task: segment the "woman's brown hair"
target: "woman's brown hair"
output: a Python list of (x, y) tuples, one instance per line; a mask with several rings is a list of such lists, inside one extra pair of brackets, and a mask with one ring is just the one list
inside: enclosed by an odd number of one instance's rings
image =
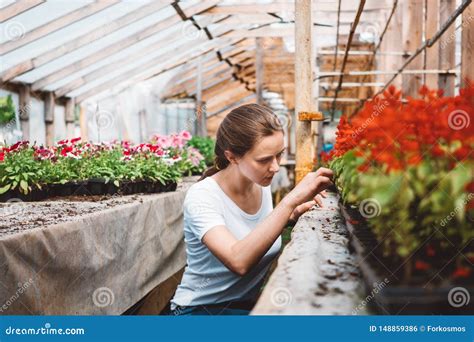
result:
[(232, 110), (223, 120), (218, 129), (216, 137), (214, 166), (206, 170), (200, 180), (210, 176), (227, 167), (230, 163), (224, 153), (226, 150), (231, 152), (236, 156), (241, 157), (250, 150), (261, 138), (272, 135), (274, 132), (283, 131), (281, 123), (273, 111), (267, 107), (256, 104), (246, 104), (238, 107)]

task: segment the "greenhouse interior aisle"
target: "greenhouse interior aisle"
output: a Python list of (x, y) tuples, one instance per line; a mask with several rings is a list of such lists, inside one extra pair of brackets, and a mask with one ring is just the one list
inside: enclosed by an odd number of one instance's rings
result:
[(0, 314), (67, 315), (158, 315), (166, 312), (186, 265), (183, 204), (187, 192), (207, 169), (217, 165), (216, 135), (222, 122), (235, 107), (253, 103), (268, 107), (285, 134), (279, 171), (270, 184), (275, 207), (309, 174), (324, 166), (335, 174), (321, 206), (316, 205), (285, 228), (285, 242), (251, 315), (474, 314), (474, 169), (474, 5), (471, 0), (184, 0), (109, 0), (91, 1), (1, 0), (0, 5), (0, 291)]

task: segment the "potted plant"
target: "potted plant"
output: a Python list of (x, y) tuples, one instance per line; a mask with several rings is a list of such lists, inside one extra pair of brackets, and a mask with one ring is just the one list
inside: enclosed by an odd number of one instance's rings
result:
[(474, 256), (472, 217), (474, 206), (474, 160), (471, 153), (474, 146), (473, 125), (457, 125), (456, 116), (469, 122), (474, 116), (474, 87), (463, 89), (458, 97), (446, 98), (439, 92), (422, 87), (420, 99), (409, 99), (405, 105), (401, 100), (401, 93), (392, 87), (383, 95), (366, 104), (363, 109), (351, 118), (342, 117), (339, 126), (335, 148), (329, 157), (329, 165), (335, 172), (335, 182), (342, 200), (342, 209), (352, 236), (353, 244), (361, 260), (363, 273), (368, 284), (386, 278), (390, 279), (390, 284), (378, 297), (388, 311), (397, 309), (394, 303), (402, 297), (420, 305), (427, 302), (428, 296), (433, 303), (446, 302), (446, 294), (452, 285), (470, 285), (466, 291), (473, 291), (474, 271), (471, 260)]

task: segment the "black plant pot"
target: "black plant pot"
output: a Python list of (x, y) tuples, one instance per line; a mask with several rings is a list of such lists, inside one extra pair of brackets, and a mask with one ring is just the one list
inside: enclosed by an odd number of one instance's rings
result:
[(49, 196), (46, 189), (46, 185), (42, 185), (42, 189), (40, 189), (35, 187), (27, 194), (22, 193), (18, 188), (14, 189), (15, 190), (10, 190), (4, 194), (0, 195), (0, 202), (6, 202), (16, 200), (27, 202), (38, 201), (46, 199)]
[(91, 195), (102, 195), (106, 193), (106, 187), (105, 180), (103, 179), (89, 179), (87, 182), (87, 187)]
[(147, 193), (154, 193), (155, 191), (155, 182), (153, 181), (144, 181), (143, 188), (144, 186), (144, 192)]
[(146, 182), (142, 180), (140, 180), (135, 182), (134, 181), (133, 189), (133, 193), (143, 193), (145, 192), (145, 188)]
[[(441, 284), (435, 286), (432, 282), (440, 272), (433, 274), (412, 274), (411, 283), (403, 283), (400, 274), (396, 277), (398, 265), (405, 261), (400, 260), (394, 265), (390, 265), (391, 258), (385, 258), (380, 251), (384, 247), (376, 238), (365, 220), (356, 209), (344, 206), (340, 203), (341, 212), (345, 220), (351, 240), (351, 245), (356, 255), (363, 279), (368, 293), (377, 289), (369, 305), (381, 314), (413, 315), (426, 314), (449, 314), (453, 315), (472, 314), (474, 310), (474, 301), (467, 301), (466, 305), (460, 306), (454, 306), (449, 302), (457, 295), (450, 290), (462, 287), (465, 294), (469, 293), (470, 298), (474, 297), (474, 287), (471, 280), (468, 284), (460, 283), (453, 279), (444, 278)], [(474, 244), (466, 247), (474, 251)], [(449, 266), (443, 261), (443, 268)], [(431, 284), (425, 287), (424, 284)]]
[(37, 201), (46, 200), (44, 199), (48, 198), (47, 185), (43, 185), (42, 188), (42, 189), (35, 188), (28, 194), (30, 202), (31, 201)]
[(47, 195), (48, 198), (55, 197), (61, 197), (70, 196), (72, 193), (72, 184), (69, 182), (63, 184), (59, 183), (48, 184), (46, 187)]
[(80, 196), (84, 196), (91, 195), (91, 194), (88, 187), (87, 181), (79, 181), (77, 182), (71, 182), (71, 195)]
[(112, 181), (105, 184), (105, 189), (104, 189), (106, 194), (110, 195), (114, 195), (115, 194), (119, 191), (119, 187), (117, 187)]
[(124, 181), (122, 182), (121, 182), (118, 190), (119, 194), (124, 195), (129, 195), (133, 193), (133, 182), (129, 181)]
[(166, 183), (166, 184), (163, 188), (163, 192), (171, 192), (176, 190), (177, 188), (177, 183), (175, 182), (168, 182), (170, 183)]
[(0, 202), (6, 202), (11, 199), (11, 191), (7, 191), (7, 192), (1, 195), (0, 196)]

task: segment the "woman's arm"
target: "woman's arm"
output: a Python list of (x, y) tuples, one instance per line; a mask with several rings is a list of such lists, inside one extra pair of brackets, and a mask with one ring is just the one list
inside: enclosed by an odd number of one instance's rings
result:
[(236, 239), (234, 235), (224, 226), (217, 226), (208, 231), (203, 237), (202, 241), (217, 258), (233, 272), (241, 276), (245, 275), (263, 256), (270, 248), (281, 233), (293, 212), (300, 204), (313, 197), (331, 184), (330, 178), (332, 175), (332, 171), (327, 169), (319, 169), (318, 172), (309, 173), (277, 206), (270, 215), (257, 225), (246, 237), (241, 240)]

